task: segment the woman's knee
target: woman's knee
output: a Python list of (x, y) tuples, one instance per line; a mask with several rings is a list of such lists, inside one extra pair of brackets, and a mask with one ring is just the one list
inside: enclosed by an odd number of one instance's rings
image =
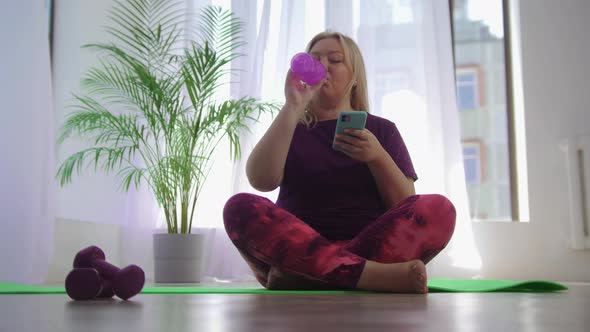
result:
[(256, 195), (248, 193), (238, 193), (229, 198), (224, 206), (223, 211), (223, 218), (225, 227), (228, 232), (235, 227), (237, 223), (240, 223), (244, 218), (252, 213), (250, 212), (254, 206), (254, 204), (260, 197)]
[(420, 195), (420, 199), (417, 200), (415, 208), (416, 212), (432, 223), (437, 225), (437, 227), (446, 230), (452, 234), (455, 226), (456, 216), (456, 211), (452, 202), (445, 196), (438, 194), (428, 194), (426, 195)]
[(226, 203), (223, 210), (224, 225), (228, 233), (231, 231), (241, 231), (247, 227), (251, 227), (258, 222), (267, 222), (273, 218), (276, 211), (275, 204), (267, 198), (249, 193), (238, 193), (230, 198)]
[(437, 209), (442, 213), (453, 215), (455, 215), (455, 208), (453, 204), (446, 196), (439, 194), (427, 194), (423, 195), (420, 195), (423, 202), (428, 205)]

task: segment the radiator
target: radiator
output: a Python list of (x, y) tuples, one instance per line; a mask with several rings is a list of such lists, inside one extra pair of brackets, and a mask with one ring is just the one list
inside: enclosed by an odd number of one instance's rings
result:
[(590, 136), (579, 136), (564, 140), (561, 145), (561, 149), (565, 154), (569, 204), (569, 215), (570, 225), (569, 229), (570, 241), (570, 247), (577, 250), (590, 249), (590, 209)]

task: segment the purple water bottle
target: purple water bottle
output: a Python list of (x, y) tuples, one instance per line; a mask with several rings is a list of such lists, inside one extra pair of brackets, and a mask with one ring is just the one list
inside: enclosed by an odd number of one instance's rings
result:
[(315, 85), (322, 81), (326, 76), (326, 70), (322, 63), (307, 53), (298, 53), (291, 59), (291, 71), (302, 81), (311, 86)]

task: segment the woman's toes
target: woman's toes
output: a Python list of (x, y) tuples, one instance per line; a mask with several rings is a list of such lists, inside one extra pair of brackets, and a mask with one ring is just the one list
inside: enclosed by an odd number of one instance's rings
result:
[(427, 283), (426, 270), (424, 264), (420, 261), (416, 261), (412, 263), (411, 267), (412, 273), (412, 277), (415, 290), (419, 293), (427, 293)]
[(418, 293), (425, 293), (427, 292), (427, 288), (425, 283), (423, 282), (416, 282), (415, 288)]

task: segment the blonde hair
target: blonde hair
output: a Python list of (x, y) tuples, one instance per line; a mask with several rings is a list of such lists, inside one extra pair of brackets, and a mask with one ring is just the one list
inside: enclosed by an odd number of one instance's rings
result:
[[(351, 107), (355, 110), (369, 112), (369, 105), (366, 72), (363, 58), (359, 48), (355, 41), (349, 37), (339, 32), (325, 31), (314, 36), (308, 44), (306, 50), (309, 53), (315, 44), (321, 40), (331, 38), (338, 40), (343, 48), (345, 59), (345, 64), (352, 70), (352, 79), (347, 89), (346, 95), (350, 95), (350, 101)], [(301, 120), (308, 128), (317, 122), (317, 116), (311, 112), (306, 110)]]

